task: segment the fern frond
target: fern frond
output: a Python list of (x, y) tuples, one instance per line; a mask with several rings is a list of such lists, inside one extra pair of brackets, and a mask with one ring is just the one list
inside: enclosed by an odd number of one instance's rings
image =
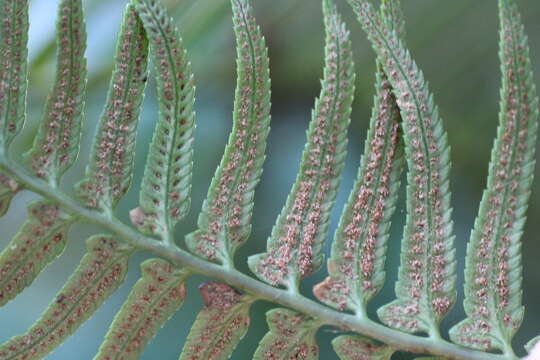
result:
[(143, 26), (133, 6), (129, 4), (125, 10), (115, 57), (115, 66), (109, 88), (107, 101), (99, 123), (91, 153), (89, 165), (87, 166), (85, 179), (77, 185), (77, 194), (84, 200), (86, 205), (92, 208), (97, 208), (102, 211), (111, 212), (120, 198), (128, 191), (132, 179), (136, 134), (147, 76), (148, 42)]
[(76, 159), (79, 151), (85, 101), (86, 75), (86, 60), (84, 56), (86, 45), (86, 34), (82, 2), (81, 0), (64, 0), (59, 3), (56, 31), (57, 37), (57, 64), (56, 77), (52, 91), (47, 101), (43, 118), (31, 149), (26, 155), (26, 159), (32, 172), (37, 176), (47, 181), (54, 187), (59, 185), (60, 178), (67, 169), (72, 166)]
[(323, 4), (326, 34), (326, 62), (320, 97), (316, 102), (308, 134), (308, 139), (302, 158), (299, 174), (267, 243), (267, 252), (249, 258), (249, 266), (258, 277), (273, 285), (283, 285), (296, 291), (300, 279), (306, 277), (319, 268), (323, 260), (322, 248), (327, 233), (330, 212), (333, 206), (346, 154), (347, 134), (354, 91), (354, 67), (349, 33), (331, 0), (325, 0)]
[(28, 0), (0, 0), (0, 55), (0, 109), (0, 156), (7, 156), (8, 147), (24, 125), (26, 117), (26, 106), (28, 63), (28, 51), (27, 47), (29, 23), (28, 18)]
[(317, 360), (319, 349), (315, 336), (317, 331), (321, 324), (316, 321), (294, 311), (282, 308), (279, 308), (268, 311), (266, 315), (269, 328), (269, 332), (264, 336), (259, 345), (252, 360), (287, 360), (291, 359), (302, 360)]
[(61, 209), (56, 205), (44, 200), (39, 200), (28, 206), (29, 218), (22, 226), (19, 231), (7, 246), (0, 254), (0, 306), (4, 305), (20, 293), (33, 282), (45, 267), (63, 252), (66, 244), (68, 230), (74, 221), (72, 217), (62, 213)]
[(449, 182), (450, 160), (446, 134), (441, 120), (422, 74), (397, 36), (381, 19), (366, 0), (348, 0), (356, 13), (363, 28), (367, 34), (391, 84), (401, 113), (408, 169), (407, 206), (407, 217), (401, 253), (401, 263), (396, 290), (397, 300), (379, 309), (378, 314), (383, 322), (393, 327), (410, 332), (422, 331), (438, 337), (438, 323), (449, 311), (455, 300), (455, 253), (453, 242)]
[(6, 173), (0, 170), (0, 217), (2, 217), (9, 209), (10, 204), (12, 199), (22, 188), (20, 184)]
[[(404, 165), (402, 136), (399, 124), (401, 120), (398, 107), (387, 76), (378, 63), (379, 70), (376, 77), (376, 92), (370, 125), (356, 182), (341, 216), (339, 225), (334, 236), (331, 255), (328, 264), (329, 277), (314, 287), (314, 295), (323, 302), (341, 310), (348, 309), (364, 315), (367, 302), (377, 294), (384, 284), (385, 274), (384, 265), (391, 218), (395, 210), (400, 182), (400, 176)], [(403, 27), (401, 18), (391, 19), (386, 17), (398, 12), (396, 1), (383, 1), (382, 18), (397, 28)], [(388, 9), (390, 5), (394, 6), (390, 15)]]
[(151, 46), (150, 53), (154, 63), (157, 82), (157, 92), (159, 107), (159, 118), (150, 147), (143, 178), (140, 199), (140, 208), (134, 209), (132, 218), (135, 224), (145, 233), (155, 235), (169, 242), (171, 233), (176, 223), (182, 219), (189, 210), (192, 175), (193, 144), (195, 88), (191, 66), (186, 57), (179, 31), (159, 0), (134, 0), (133, 2), (146, 31)]
[(200, 290), (205, 306), (198, 315), (191, 329), (179, 360), (227, 360), (247, 331), (250, 323), (249, 311), (254, 300), (251, 296), (239, 294), (236, 290), (223, 283), (208, 283), (201, 286)]
[(521, 303), (522, 291), (521, 237), (533, 181), (538, 120), (538, 99), (530, 62), (528, 43), (516, 4), (513, 0), (499, 0), (500, 20), (500, 52), (502, 79), (500, 121), (497, 137), (492, 152), (487, 187), (484, 193), (467, 252), (465, 276), (465, 308), (468, 318), (453, 328), (450, 334), (454, 341), (463, 345), (484, 350), (500, 350), (512, 354), (511, 341), (522, 321), (524, 309)]
[(395, 350), (388, 346), (384, 345), (377, 345), (371, 340), (361, 336), (353, 335), (343, 335), (336, 338), (332, 341), (332, 345), (341, 360), (390, 360)]
[(129, 296), (116, 316), (95, 359), (96, 360), (121, 360), (138, 359), (144, 348), (154, 337), (166, 321), (179, 309), (183, 302), (186, 294), (184, 283), (188, 275), (187, 271), (176, 268), (166, 261), (158, 259), (146, 260), (141, 266), (142, 272), (142, 278), (136, 283)]
[(36, 360), (41, 359), (55, 348), (64, 342), (67, 337), (77, 330), (79, 326), (91, 316), (114, 291), (118, 288), (125, 278), (129, 256), (133, 250), (130, 246), (116, 240), (112, 236), (99, 235), (91, 238), (87, 241), (88, 253), (82, 260), (79, 266), (37, 322), (23, 335), (14, 337), (0, 346), (0, 360)]
[(245, 243), (251, 231), (251, 220), (254, 203), (254, 190), (260, 179), (265, 158), (266, 141), (270, 128), (270, 81), (268, 51), (260, 29), (257, 25), (248, 0), (232, 0), (233, 20), (237, 44), (237, 71), (238, 75), (233, 116), (233, 129), (220, 164), (215, 174), (198, 220), (199, 230), (187, 236), (186, 242), (191, 251), (205, 258), (231, 265), (236, 249)]

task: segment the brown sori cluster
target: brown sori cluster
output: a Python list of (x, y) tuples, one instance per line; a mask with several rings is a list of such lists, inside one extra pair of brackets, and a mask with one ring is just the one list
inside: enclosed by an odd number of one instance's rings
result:
[(127, 263), (131, 249), (110, 237), (104, 236), (97, 236), (89, 240), (89, 252), (83, 259), (77, 270), (47, 309), (40, 319), (26, 334), (12, 338), (0, 348), (0, 358), (4, 359), (21, 360), (42, 358), (55, 347), (60, 344), (84, 322), (122, 282), (127, 271)]
[(81, 126), (85, 84), (86, 64), (84, 57), (86, 35), (82, 15), (82, 5), (80, 0), (64, 0), (59, 7), (57, 33), (59, 37), (57, 41), (58, 54), (56, 79), (54, 88), (46, 106), (44, 119), (40, 131), (29, 156), (30, 166), (36, 175), (56, 182), (63, 171), (73, 164), (78, 150)]
[(155, 259), (145, 262), (142, 266), (143, 278), (137, 282), (130, 295), (117, 316), (96, 359), (103, 360), (109, 360), (134, 359), (138, 357), (146, 345), (169, 318), (176, 312), (183, 302), (186, 294), (184, 283), (186, 274), (166, 261)]
[(321, 257), (320, 251), (326, 230), (331, 207), (339, 181), (346, 144), (346, 132), (349, 122), (349, 107), (354, 86), (350, 44), (347, 30), (342, 26), (338, 14), (331, 15), (327, 38), (325, 79), (320, 99), (317, 101), (315, 114), (310, 127), (307, 145), (303, 155), (300, 173), (269, 241), (268, 251), (255, 266), (257, 273), (271, 283), (277, 285), (295, 286), (287, 281), (289, 275), (302, 278), (310, 275), (319, 264)]
[[(315, 333), (318, 327), (312, 320), (302, 315), (286, 309), (277, 309), (267, 313), (267, 318), (270, 331), (263, 339), (260, 344), (256, 355), (260, 355), (260, 358), (264, 360), (275, 360), (279, 359), (286, 360), (313, 360), (318, 359), (318, 354), (319, 350), (315, 338)], [(285, 354), (289, 355), (286, 357), (282, 356)]]
[(238, 293), (236, 290), (225, 284), (219, 283), (206, 283), (199, 288), (205, 305), (199, 314), (191, 331), (180, 360), (211, 360), (227, 358), (238, 342), (244, 335), (248, 329), (250, 322), (249, 311), (252, 301)]
[(384, 320), (393, 326), (406, 327), (413, 331), (417, 330), (418, 322), (409, 319), (419, 313), (421, 305), (426, 299), (429, 303), (429, 309), (435, 313), (437, 320), (446, 315), (454, 301), (454, 293), (447, 290), (449, 282), (454, 281), (451, 271), (454, 261), (451, 251), (452, 247), (450, 209), (448, 194), (449, 151), (441, 121), (437, 116), (428, 91), (421, 73), (397, 39), (380, 21), (369, 4), (363, 3), (356, 9), (365, 28), (384, 62), (384, 68), (392, 70), (387, 72), (394, 89), (402, 116), (409, 170), (408, 179), (410, 186), (409, 210), (404, 241), (404, 247), (397, 290), (398, 297), (406, 303), (399, 302), (386, 308)]
[[(503, 88), (504, 104), (501, 115), (501, 123), (490, 170), (488, 189), (482, 201), (479, 226), (474, 231), (472, 254), (474, 260), (471, 264), (471, 278), (467, 280), (472, 289), (470, 296), (472, 308), (469, 316), (473, 320), (461, 327), (458, 341), (488, 350), (502, 345), (494, 345), (491, 336), (475, 337), (470, 334), (490, 334), (493, 324), (500, 324), (512, 335), (520, 326), (522, 319), (520, 292), (518, 288), (512, 288), (510, 278), (516, 270), (513, 260), (518, 257), (519, 247), (517, 241), (519, 234), (519, 224), (524, 212), (524, 197), (523, 182), (528, 176), (525, 168), (530, 160), (530, 146), (534, 146), (534, 142), (529, 141), (532, 134), (536, 129), (531, 129), (530, 123), (533, 113), (528, 91), (530, 87), (527, 81), (528, 56), (525, 52), (525, 45), (517, 39), (523, 37), (523, 29), (519, 21), (513, 22), (504, 16), (501, 43), (504, 74)], [(519, 19), (517, 13), (512, 16)]]
[(7, 174), (0, 173), (0, 216), (4, 215), (8, 211), (11, 200), (21, 189), (20, 185), (14, 180), (6, 175)]
[(336, 352), (340, 358), (350, 360), (386, 360), (390, 358), (394, 350), (385, 345), (377, 346), (375, 343), (368, 339), (357, 336), (352, 336), (344, 335), (333, 341), (333, 345)]
[(7, 15), (2, 16), (0, 46), (1, 53), (0, 62), (0, 145), (3, 151), (19, 131), (22, 127), (25, 115), (22, 108), (25, 104), (27, 67), (26, 63), (27, 58), (28, 8), (28, 0), (3, 0), (0, 11)]
[(236, 99), (234, 113), (234, 126), (226, 152), (212, 184), (208, 202), (208, 208), (203, 215), (208, 218), (208, 226), (196, 235), (195, 251), (210, 259), (225, 260), (219, 257), (232, 256), (232, 252), (246, 241), (249, 234), (254, 190), (262, 170), (269, 118), (269, 99), (270, 85), (267, 52), (260, 30), (256, 23), (248, 3), (243, 0), (234, 0), (233, 5), (233, 18), (237, 40), (239, 71)]
[(124, 16), (124, 23), (117, 46), (116, 65), (111, 82), (107, 104), (99, 126), (91, 160), (88, 170), (89, 178), (79, 185), (79, 193), (84, 197), (89, 207), (100, 207), (111, 208), (128, 189), (131, 181), (137, 123), (147, 75), (147, 42), (144, 29), (133, 7), (129, 6)]
[(39, 201), (30, 206), (29, 210), (30, 216), (19, 232), (0, 255), (0, 305), (6, 303), (17, 295), (20, 291), (31, 283), (46, 265), (62, 252), (65, 246), (67, 231), (72, 221), (61, 213), (59, 207), (44, 201)]
[[(396, 153), (399, 142), (399, 112), (387, 78), (382, 73), (377, 92), (377, 100), (371, 132), (363, 159), (359, 178), (350, 199), (334, 241), (333, 253), (328, 265), (330, 276), (314, 288), (314, 295), (322, 301), (333, 305), (343, 311), (348, 305), (351, 310), (358, 309), (377, 292), (382, 284), (374, 282), (374, 277), (379, 277), (384, 268), (377, 264), (378, 251), (384, 242), (381, 224), (387, 215), (389, 197), (393, 195), (390, 189), (392, 174), (401, 164), (396, 162)], [(352, 297), (360, 304), (349, 304), (349, 298), (352, 293), (356, 294)]]
[(160, 119), (156, 128), (143, 180), (143, 190), (141, 196), (141, 205), (146, 217), (145, 225), (150, 231), (166, 237), (173, 227), (185, 214), (189, 206), (189, 194), (191, 189), (193, 128), (194, 115), (193, 111), (194, 93), (193, 77), (190, 65), (186, 58), (179, 33), (172, 20), (166, 13), (162, 5), (153, 0), (141, 0), (142, 5), (137, 5), (137, 10), (142, 20), (152, 47), (152, 54), (157, 78)]

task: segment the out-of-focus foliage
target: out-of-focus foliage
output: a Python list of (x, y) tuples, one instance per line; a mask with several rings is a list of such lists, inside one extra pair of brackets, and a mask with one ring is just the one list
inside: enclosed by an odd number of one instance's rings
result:
[[(495, 1), (443, 0), (403, 0), (407, 29), (407, 44), (430, 83), (449, 137), (453, 167), (452, 185), (458, 268), (463, 268), (465, 249), (485, 184), (488, 163), (498, 120), (499, 76), (497, 5)], [(256, 15), (268, 42), (272, 83), (272, 128), (268, 140), (268, 157), (260, 185), (257, 190), (251, 241), (236, 254), (240, 259), (264, 251), (267, 237), (294, 180), (303, 148), (313, 100), (319, 91), (323, 65), (324, 29), (319, 1), (299, 0), (252, 0)], [(214, 171), (220, 160), (230, 128), (235, 84), (235, 48), (228, 0), (166, 0), (190, 54), (198, 92), (192, 207), (191, 211), (176, 233), (178, 240), (196, 227), (196, 219)], [(86, 0), (89, 78), (85, 130), (81, 147), (82, 157), (62, 180), (69, 185), (83, 176), (95, 127), (102, 109), (112, 68), (114, 49), (125, 0)], [(375, 57), (351, 10), (344, 1), (336, 1), (352, 33), (357, 75), (355, 100), (349, 137), (349, 153), (330, 229), (333, 234), (341, 208), (352, 186), (369, 121), (374, 89)], [(0, 326), (0, 340), (5, 341), (14, 335), (25, 331), (46, 307), (78, 264), (84, 252), (84, 238), (98, 230), (88, 225), (75, 225), (71, 231), (72, 240), (60, 259), (43, 273), (40, 281), (30, 287), (24, 296), (0, 310), (7, 326)], [(55, 66), (54, 13), (59, 0), (32, 0), (30, 7), (30, 60), (29, 125), (35, 129), (53, 80)], [(539, 332), (540, 264), (536, 259), (540, 246), (537, 236), (540, 232), (540, 167), (537, 167), (523, 243), (524, 285), (524, 305), (528, 310), (522, 327), (514, 340), (519, 347)], [(80, 331), (50, 356), (56, 360), (71, 359), (75, 348), (80, 359), (90, 359), (97, 351), (102, 339), (94, 334), (105, 334), (111, 320), (139, 276), (139, 263), (147, 256), (143, 254), (132, 259), (127, 281)], [(189, 299), (144, 353), (141, 359), (175, 359), (196, 315), (202, 306), (201, 300), (195, 297)], [(401, 195), (389, 243), (387, 284), (368, 308), (370, 312), (393, 299), (393, 284), (397, 277), (399, 246), (404, 218), (404, 203)], [(146, 100), (136, 147), (134, 189), (139, 188), (150, 138), (156, 121), (157, 107), (154, 101), (155, 84), (148, 85)], [(518, 0), (530, 40), (534, 72), (540, 75), (540, 3), (536, 0)], [(26, 217), (25, 204), (32, 196), (23, 191), (15, 196), (11, 210), (0, 221), (0, 247), (5, 247)], [(264, 313), (268, 306), (256, 303), (252, 313), (252, 330), (233, 354), (232, 359), (243, 359), (254, 352), (258, 342), (267, 329)], [(329, 340), (334, 336), (323, 328), (319, 333), (320, 358), (336, 359)], [(118, 214), (126, 214), (138, 204), (138, 192), (132, 190), (120, 201)], [(464, 318), (462, 306), (455, 306), (443, 326)], [(28, 148), (30, 136), (14, 141), (13, 148)], [(324, 278), (327, 274), (322, 271), (302, 286), (310, 287)], [(189, 292), (200, 279), (194, 278), (186, 283)], [(463, 277), (460, 272), (457, 288), (462, 288)], [(398, 353), (395, 358), (406, 359)]]

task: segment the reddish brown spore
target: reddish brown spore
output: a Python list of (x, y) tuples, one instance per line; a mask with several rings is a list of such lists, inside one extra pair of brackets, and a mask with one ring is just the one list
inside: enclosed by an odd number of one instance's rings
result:
[[(267, 69), (268, 62), (261, 34), (248, 3), (238, 0), (232, 4), (240, 66), (245, 70), (238, 77), (238, 97), (234, 107), (235, 123), (229, 142), (230, 152), (224, 157), (216, 175), (217, 182), (214, 194), (210, 195), (209, 207), (207, 215), (211, 225), (198, 236), (200, 244), (196, 251), (213, 260), (220, 256), (215, 252), (218, 248), (220, 255), (227, 252), (226, 246), (234, 250), (246, 241), (247, 227), (251, 221), (251, 209), (248, 204), (253, 201), (254, 190), (260, 171), (260, 162), (264, 155), (269, 109), (265, 99), (269, 88)], [(220, 243), (218, 239), (222, 239), (225, 232), (228, 244)]]
[(145, 345), (152, 339), (163, 324), (178, 308), (182, 303), (186, 294), (184, 285), (185, 277), (180, 271), (167, 262), (160, 260), (153, 260), (143, 265), (143, 277), (135, 286), (126, 304), (121, 317), (117, 318), (109, 335), (109, 341), (104, 344), (100, 354), (99, 360), (117, 360), (131, 358), (141, 353)]
[(126, 247), (109, 237), (99, 237), (93, 239), (89, 252), (83, 260), (77, 271), (62, 290), (60, 297), (62, 301), (55, 300), (44, 313), (39, 322), (30, 329), (27, 334), (13, 338), (0, 350), (0, 357), (21, 359), (43, 357), (53, 348), (64, 341), (66, 337), (73, 333), (84, 320), (88, 318), (120, 283), (123, 279), (127, 270), (127, 260), (129, 252)]
[(40, 271), (53, 257), (62, 250), (65, 245), (65, 237), (71, 221), (62, 216), (58, 207), (45, 202), (41, 202), (29, 208), (31, 219), (26, 222), (21, 230), (10, 243), (4, 251), (0, 260), (0, 303), (5, 303), (19, 293), (21, 289), (29, 285)]
[(348, 98), (351, 85), (348, 79), (351, 77), (349, 65), (350, 51), (348, 47), (348, 34), (337, 16), (332, 16), (333, 29), (328, 35), (327, 50), (327, 72), (325, 76), (325, 86), (316, 107), (315, 117), (310, 128), (308, 143), (302, 159), (303, 168), (288, 201), (290, 205), (279, 218), (276, 231), (277, 237), (269, 246), (269, 250), (257, 267), (257, 272), (274, 285), (289, 285), (286, 280), (292, 269), (302, 278), (306, 277), (314, 271), (314, 250), (323, 227), (328, 220), (329, 213), (328, 204), (337, 187), (338, 158), (342, 155), (341, 148), (348, 121), (342, 118), (344, 108), (348, 106)]
[[(407, 298), (419, 302), (423, 299), (430, 299), (430, 307), (436, 313), (438, 318), (442, 318), (448, 311), (453, 301), (452, 294), (445, 292), (445, 284), (450, 281), (448, 270), (453, 260), (448, 253), (451, 223), (448, 214), (443, 213), (447, 207), (446, 192), (442, 191), (448, 184), (445, 155), (448, 149), (443, 140), (434, 135), (440, 132), (440, 119), (434, 118), (435, 114), (430, 103), (430, 97), (427, 87), (420, 80), (419, 74), (405, 52), (397, 51), (393, 54), (389, 49), (400, 49), (396, 35), (389, 32), (374, 13), (370, 5), (363, 3), (355, 7), (365, 28), (381, 53), (386, 68), (394, 69), (403, 68), (403, 64), (408, 64), (403, 71), (392, 71), (389, 78), (394, 85), (397, 101), (402, 113), (404, 131), (409, 139), (406, 150), (410, 168), (409, 179), (412, 194), (411, 205), (413, 213), (408, 218), (407, 228), (411, 236), (405, 240), (410, 260), (402, 265), (400, 276), (400, 283), (408, 292)], [(372, 29), (382, 30), (382, 35)], [(400, 58), (397, 63), (394, 55)]]
[[(24, 103), (26, 94), (26, 67), (23, 61), (26, 61), (27, 53), (27, 43), (26, 38), (28, 30), (28, 0), (7, 0), (2, 2), (3, 5), (0, 11), (6, 15), (2, 16), (3, 21), (0, 25), (2, 29), (2, 41), (0, 44), (1, 55), (0, 62), (0, 145), (5, 147), (14, 137), (19, 131), (23, 122), (24, 113), (19, 112), (21, 105)], [(19, 65), (23, 64), (24, 68)]]
[(104, 207), (108, 208), (124, 195), (129, 186), (130, 182), (134, 145), (134, 134), (138, 119), (138, 101), (141, 97), (144, 90), (140, 85), (142, 76), (146, 76), (147, 68), (146, 35), (134, 9), (129, 7), (118, 46), (115, 71), (112, 79), (107, 106), (100, 123), (94, 156), (91, 165), (91, 178), (81, 184), (81, 188), (83, 195), (87, 201), (87, 205), (91, 207)]

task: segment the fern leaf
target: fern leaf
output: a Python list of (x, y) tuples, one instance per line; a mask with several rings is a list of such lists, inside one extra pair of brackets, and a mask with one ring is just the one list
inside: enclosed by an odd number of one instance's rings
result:
[(186, 294), (184, 283), (188, 275), (186, 271), (174, 267), (166, 261), (158, 259), (152, 259), (146, 261), (141, 265), (143, 276), (136, 284), (114, 320), (104, 342), (101, 346), (99, 352), (94, 359), (99, 360), (119, 360), (138, 359), (144, 348), (153, 338), (166, 321), (179, 309), (183, 302)]
[(46, 201), (37, 201), (28, 206), (29, 218), (0, 255), (0, 306), (4, 305), (20, 293), (33, 282), (45, 267), (63, 252), (66, 244), (67, 233), (74, 220), (70, 217), (62, 213), (59, 207)]
[(279, 308), (267, 311), (267, 320), (269, 327), (269, 332), (263, 337), (255, 354), (252, 360), (317, 360), (319, 350), (315, 336), (317, 331), (321, 324), (312, 319), (288, 309)]
[(227, 360), (247, 331), (250, 323), (249, 311), (254, 299), (246, 295), (242, 296), (234, 289), (225, 284), (219, 283), (208, 283), (201, 286), (200, 290), (205, 306), (198, 315), (187, 339), (180, 360)]
[(407, 206), (407, 217), (401, 255), (401, 263), (398, 282), (396, 288), (397, 300), (379, 309), (378, 314), (383, 322), (393, 327), (410, 332), (422, 331), (438, 337), (438, 323), (449, 311), (455, 300), (455, 253), (453, 242), (449, 182), (449, 148), (443, 125), (422, 74), (397, 36), (377, 15), (370, 4), (364, 0), (349, 0), (370, 40), (383, 68), (388, 75), (401, 112), (408, 169)]
[(227, 264), (231, 263), (236, 249), (245, 243), (251, 230), (251, 219), (254, 202), (254, 191), (262, 173), (262, 168), (265, 157), (266, 140), (270, 127), (270, 81), (268, 51), (263, 37), (254, 17), (248, 0), (232, 0), (233, 20), (237, 43), (237, 66), (238, 78), (235, 99), (233, 119), (233, 129), (222, 159), (213, 179), (198, 222), (199, 230), (186, 237), (186, 242), (191, 251), (205, 258)]
[(82, 260), (78, 268), (40, 318), (29, 330), (26, 334), (14, 337), (0, 346), (0, 360), (33, 360), (41, 359), (59, 345), (90, 317), (117, 288), (124, 280), (127, 270), (128, 259), (133, 249), (127, 245), (116, 240), (112, 236), (99, 235), (90, 238), (87, 242), (89, 252)]
[(361, 336), (351, 335), (343, 335), (334, 339), (332, 342), (333, 347), (341, 360), (390, 360), (395, 350), (385, 345), (377, 345), (371, 340)]
[(19, 183), (11, 177), (6, 173), (5, 173), (0, 170), (0, 218), (8, 211), (12, 198), (22, 189)]
[(100, 120), (99, 125), (86, 172), (86, 178), (77, 185), (77, 194), (84, 199), (87, 206), (105, 211), (111, 211), (119, 200), (128, 190), (131, 184), (137, 127), (145, 88), (147, 73), (148, 43), (144, 29), (140, 20), (132, 5), (128, 5), (125, 12), (116, 51), (114, 72), (110, 83), (107, 102)]
[(467, 251), (465, 278), (465, 309), (468, 317), (452, 329), (451, 336), (454, 341), (464, 345), (485, 350), (499, 349), (511, 353), (511, 339), (521, 324), (524, 310), (521, 303), (522, 293), (521, 237), (526, 217), (525, 215), (533, 181), (538, 120), (538, 99), (532, 73), (527, 40), (515, 2), (511, 0), (500, 0), (499, 4), (501, 29), (500, 54), (502, 66), (502, 81), (500, 123), (496, 140), (493, 148), (487, 186)]
[(540, 336), (537, 337), (529, 341), (525, 346), (525, 348), (530, 355), (532, 353), (534, 348), (538, 346), (539, 343), (540, 345)]
[(86, 82), (86, 60), (84, 56), (86, 45), (86, 34), (82, 4), (82, 0), (64, 0), (59, 3), (57, 26), (57, 66), (56, 77), (53, 88), (46, 105), (44, 115), (31, 149), (26, 155), (26, 159), (33, 173), (39, 177), (46, 180), (53, 186), (57, 186), (62, 175), (76, 160), (79, 150), (85, 100), (84, 101)]
[(8, 147), (24, 125), (26, 117), (26, 105), (28, 62), (28, 48), (27, 50), (29, 24), (28, 19), (28, 0), (0, 0), (0, 54), (3, 54), (0, 58), (0, 156), (6, 156)]
[(168, 16), (165, 9), (159, 0), (135, 0), (134, 4), (146, 31), (151, 46), (150, 53), (154, 62), (158, 88), (159, 118), (150, 148), (144, 175), (140, 197), (140, 207), (133, 211), (132, 220), (144, 233), (156, 235), (168, 241), (175, 224), (188, 212), (190, 201), (193, 147), (195, 89), (191, 65), (187, 60), (178, 29), (174, 25), (173, 19)]
[(290, 289), (296, 290), (300, 279), (306, 277), (319, 268), (323, 261), (322, 248), (327, 233), (330, 212), (334, 202), (346, 154), (347, 130), (350, 120), (351, 103), (353, 99), (355, 74), (349, 33), (335, 7), (330, 0), (325, 0), (323, 4), (326, 33), (326, 60), (325, 73), (320, 97), (316, 102), (308, 134), (308, 140), (302, 158), (299, 174), (269, 239), (266, 253), (250, 257), (249, 264), (252, 271), (260, 278), (274, 285), (284, 285)]
[[(387, 76), (379, 66), (376, 79), (376, 92), (370, 125), (356, 182), (345, 206), (334, 238), (331, 255), (328, 264), (329, 277), (314, 287), (314, 294), (321, 301), (341, 310), (348, 309), (364, 315), (367, 302), (377, 294), (384, 284), (385, 273), (384, 266), (391, 218), (395, 210), (400, 177), (404, 165), (402, 136), (400, 132), (400, 120), (399, 110)], [(396, 1), (383, 1), (382, 6), (384, 19), (390, 24), (399, 23), (392, 25), (400, 29), (402, 19), (389, 19), (388, 9), (390, 5), (397, 7)], [(391, 14), (398, 13), (400, 9), (392, 8)]]

